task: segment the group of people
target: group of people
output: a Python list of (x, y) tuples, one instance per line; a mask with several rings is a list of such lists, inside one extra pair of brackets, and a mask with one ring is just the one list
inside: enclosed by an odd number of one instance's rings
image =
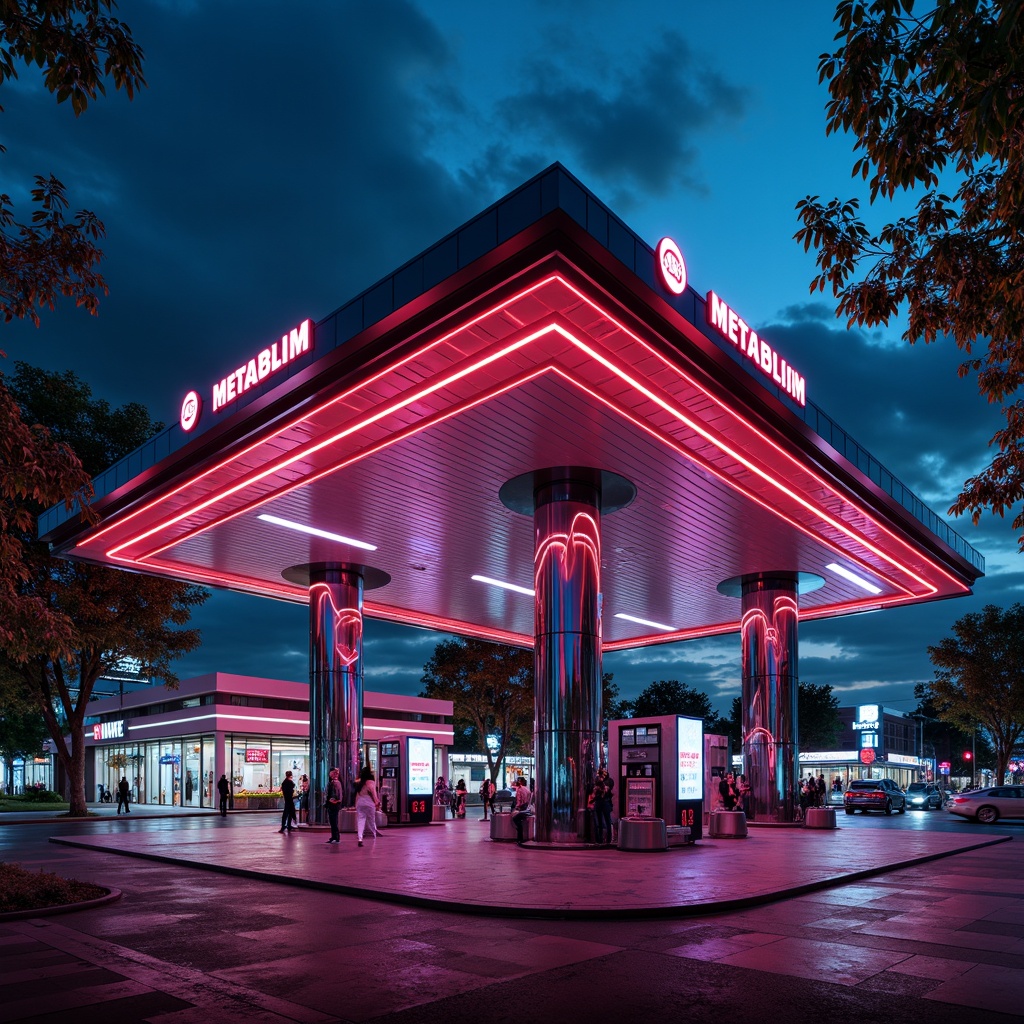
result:
[[(381, 805), (374, 774), (368, 764), (361, 769), (354, 787), (355, 799), (357, 846), (363, 847), (363, 838), (367, 831), (376, 839), (380, 836), (376, 821), (376, 815)], [(325, 808), (332, 833), (326, 844), (338, 844), (340, 840), (339, 817), (343, 801), (343, 796), (339, 768), (331, 768), (324, 796)]]
[[(303, 814), (303, 823), (310, 826), (310, 782), (307, 775), (303, 773), (297, 786), (294, 781), (292, 771), (286, 771), (281, 787), (284, 803), (280, 833), (291, 832), (297, 827), (299, 814)], [(226, 782), (226, 778), (222, 776), (222, 780)], [(226, 809), (222, 809), (222, 813), (226, 813)]]
[[(812, 774), (800, 784), (799, 802), (801, 810), (826, 806), (827, 783), (822, 773), (816, 777)], [(833, 789), (837, 788), (833, 783)]]
[(722, 808), (727, 811), (742, 811), (750, 816), (753, 810), (751, 798), (751, 788), (746, 775), (728, 772), (719, 781), (719, 792)]
[[(439, 775), (434, 790), (434, 804), (445, 807), (450, 812), (452, 817), (462, 819), (466, 818), (467, 808), (468, 789), (464, 778), (460, 778), (454, 786)], [(489, 801), (484, 803), (484, 821), (487, 816), (488, 802), (493, 813), (493, 784), (491, 784), (492, 795)], [(481, 798), (484, 798), (484, 787), (487, 783), (486, 779), (480, 790)]]

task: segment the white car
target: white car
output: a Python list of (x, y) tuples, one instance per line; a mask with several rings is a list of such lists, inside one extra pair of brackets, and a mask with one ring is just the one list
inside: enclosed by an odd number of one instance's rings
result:
[(1001, 818), (1016, 819), (1024, 818), (1024, 786), (1016, 785), (1005, 785), (955, 794), (947, 801), (946, 808), (950, 813), (975, 820), (985, 824), (992, 824)]

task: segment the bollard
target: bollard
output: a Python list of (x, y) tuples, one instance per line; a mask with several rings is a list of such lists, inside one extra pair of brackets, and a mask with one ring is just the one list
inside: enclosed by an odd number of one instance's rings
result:
[(823, 807), (819, 808), (808, 808), (805, 813), (804, 824), (804, 828), (827, 829), (835, 829), (837, 826), (835, 809), (830, 807)]
[(710, 826), (710, 834), (712, 838), (747, 838), (747, 824), (745, 814), (740, 811), (728, 811), (721, 810), (712, 812)]

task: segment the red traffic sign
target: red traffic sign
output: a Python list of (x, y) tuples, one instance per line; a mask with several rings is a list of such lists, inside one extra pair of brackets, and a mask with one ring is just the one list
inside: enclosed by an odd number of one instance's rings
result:
[(872, 764), (876, 758), (875, 751), (870, 748), (865, 748), (860, 750), (860, 759), (863, 764)]

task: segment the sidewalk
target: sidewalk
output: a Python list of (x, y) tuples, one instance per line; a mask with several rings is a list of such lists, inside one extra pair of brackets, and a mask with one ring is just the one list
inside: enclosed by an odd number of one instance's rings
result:
[[(246, 830), (251, 841), (241, 844), (234, 829), (178, 830), (169, 821), (163, 829), (52, 839), (57, 843), (242, 876), (425, 907), (506, 916), (607, 919), (701, 914), (764, 903), (1008, 840), (1003, 836), (877, 830), (867, 843), (862, 829), (750, 828), (746, 839), (703, 839), (699, 843), (655, 852), (624, 852), (613, 848), (534, 848), (490, 841), (489, 824), (473, 819), (383, 829), (381, 838), (358, 849), (354, 833), (343, 834), (340, 845), (326, 845), (326, 833), (314, 827), (279, 836), (277, 816), (267, 816), (265, 828)], [(509, 887), (518, 894), (514, 902), (507, 899)]]
[(358, 848), (350, 832), (334, 847), (314, 830), (279, 836), (274, 815), (240, 814), (225, 819), (191, 816), (71, 822), (52, 830), (23, 826), (0, 830), (0, 856), (123, 890), (117, 902), (56, 917), (0, 922), (0, 1003), (5, 1021), (185, 1024), (277, 1024), (326, 1021), (380, 1024), (562, 1024), (566, 1021), (630, 1024), (668, 1019), (700, 1024), (762, 1024), (768, 1019), (836, 1024), (990, 1024), (1024, 1020), (1024, 897), (1019, 828), (993, 831), (931, 832), (860, 820), (833, 831), (752, 828), (746, 840), (714, 840), (658, 853), (531, 849), (490, 842), (488, 825), (472, 820), (394, 829)]

